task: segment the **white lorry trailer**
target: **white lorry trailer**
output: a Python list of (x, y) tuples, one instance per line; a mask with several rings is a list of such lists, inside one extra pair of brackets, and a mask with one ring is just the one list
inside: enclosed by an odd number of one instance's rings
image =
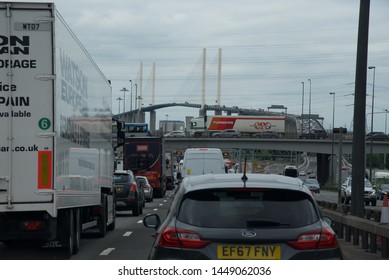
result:
[(112, 93), (110, 84), (57, 11), (53, 3), (14, 3), (0, 2), (0, 215), (0, 242), (7, 244), (17, 243), (21, 240), (33, 241), (43, 245), (63, 247), (69, 256), (79, 251), (81, 233), (88, 232), (104, 236), (107, 230), (113, 230), (115, 226), (115, 207), (113, 183), (114, 158), (111, 130)]
[(279, 134), (283, 135), (285, 132), (285, 116), (207, 116), (203, 117), (196, 117), (191, 119), (190, 124), (190, 134), (193, 136), (204, 136), (208, 134), (211, 135), (215, 132), (219, 132), (226, 129), (235, 129), (244, 134), (251, 135), (259, 132), (268, 131), (273, 131)]

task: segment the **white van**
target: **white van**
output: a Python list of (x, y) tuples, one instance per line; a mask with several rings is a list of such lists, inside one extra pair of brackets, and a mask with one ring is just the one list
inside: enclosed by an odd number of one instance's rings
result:
[(284, 168), (284, 173), (283, 175), (291, 177), (298, 177), (299, 175), (299, 173), (297, 167), (292, 165), (286, 165)]
[(217, 148), (190, 148), (185, 151), (182, 168), (182, 177), (197, 175), (210, 174), (221, 174), (226, 173), (226, 167), (224, 162), (223, 155), (221, 150)]

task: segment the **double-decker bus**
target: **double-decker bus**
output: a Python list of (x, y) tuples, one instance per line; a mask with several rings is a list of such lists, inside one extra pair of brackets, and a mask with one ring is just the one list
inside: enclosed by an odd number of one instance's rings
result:
[(132, 170), (136, 176), (146, 176), (153, 188), (154, 197), (164, 197), (166, 190), (166, 160), (161, 137), (126, 137), (123, 147), (123, 169), (128, 170)]

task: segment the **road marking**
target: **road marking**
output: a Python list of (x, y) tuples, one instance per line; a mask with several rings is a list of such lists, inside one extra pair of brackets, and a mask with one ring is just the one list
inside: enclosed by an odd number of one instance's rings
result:
[(115, 251), (115, 248), (108, 248), (106, 249), (99, 254), (100, 255), (106, 255), (110, 254), (114, 249)]
[(154, 208), (153, 211), (157, 211), (158, 209), (159, 208)]
[(159, 206), (163, 206), (163, 204), (159, 204)]
[(130, 236), (132, 233), (131, 231), (128, 231), (124, 233), (123, 236), (126, 237)]
[(143, 222), (143, 220), (139, 220), (137, 223), (139, 224)]
[(166, 200), (162, 201), (165, 203), (168, 201)]

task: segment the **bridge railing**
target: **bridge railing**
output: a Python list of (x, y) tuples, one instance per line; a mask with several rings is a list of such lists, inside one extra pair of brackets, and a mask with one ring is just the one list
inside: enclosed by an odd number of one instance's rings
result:
[(337, 211), (337, 204), (323, 201), (317, 201), (320, 207), (323, 215), (331, 217), (334, 222), (334, 229), (337, 233), (338, 239), (343, 239), (347, 242), (351, 242), (355, 246), (361, 246), (361, 248), (372, 253), (378, 253), (379, 250), (382, 258), (389, 259), (389, 223), (380, 223), (381, 210), (374, 210), (366, 209), (364, 218), (353, 216), (348, 213), (350, 209), (349, 205), (342, 205), (342, 211)]

